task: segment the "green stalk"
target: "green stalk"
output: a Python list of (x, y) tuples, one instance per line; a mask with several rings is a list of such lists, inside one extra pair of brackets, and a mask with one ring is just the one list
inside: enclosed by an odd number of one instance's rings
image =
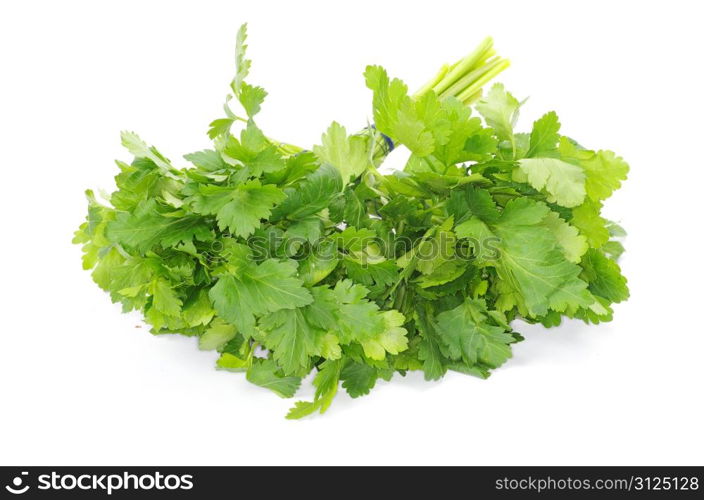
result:
[[(493, 41), (489, 36), (480, 43), (476, 49), (461, 60), (445, 75), (441, 79), (437, 84), (431, 87), (437, 94), (441, 94), (468, 73), (484, 65), (486, 61), (493, 53)], [(415, 95), (418, 97), (423, 94), (420, 93)]]
[(478, 68), (472, 70), (468, 72), (448, 88), (439, 94), (442, 97), (452, 96), (459, 97), (464, 90), (478, 81), (482, 77), (505, 62), (499, 58), (494, 58)]
[(446, 76), (460, 61), (451, 66), (446, 64), (441, 67), (441, 68), (434, 78), (427, 82), (414, 96), (415, 97), (420, 96), (431, 90), (435, 89), (443, 80)]
[(510, 64), (508, 60), (499, 60), (498, 62), (480, 76), (456, 97), (461, 101), (467, 103), (476, 101), (481, 95), (481, 88), (489, 81), (503, 71), (508, 68)]

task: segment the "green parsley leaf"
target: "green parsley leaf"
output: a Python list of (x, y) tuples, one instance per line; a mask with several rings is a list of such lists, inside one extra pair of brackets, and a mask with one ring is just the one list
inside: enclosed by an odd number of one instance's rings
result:
[(580, 167), (555, 158), (527, 158), (519, 161), (519, 168), (514, 171), (513, 179), (519, 182), (527, 182), (537, 190), (545, 190), (548, 194), (548, 201), (555, 202), (565, 207), (574, 207), (579, 205), (583, 202), (586, 195), (584, 171)]
[(314, 152), (319, 159), (321, 163), (330, 164), (338, 170), (341, 177), (343, 187), (349, 182), (351, 178), (355, 178), (362, 174), (369, 164), (369, 153), (367, 149), (367, 141), (364, 137), (358, 136), (347, 136), (345, 128), (336, 122), (333, 122), (322, 137), (322, 146), (314, 146)]
[(492, 86), (486, 97), (479, 101), (476, 106), (477, 111), (482, 115), (487, 123), (495, 132), (497, 137), (501, 140), (507, 140), (513, 143), (514, 141), (513, 129), (518, 119), (519, 109), (521, 105), (515, 97), (505, 90), (503, 85), (497, 83)]
[(283, 398), (289, 398), (293, 396), (300, 386), (302, 380), (298, 377), (288, 376), (281, 375), (279, 369), (273, 360), (257, 360), (248, 368), (246, 377), (248, 381), (261, 387), (267, 388)]
[(255, 317), (283, 309), (293, 309), (309, 304), (313, 300), (311, 294), (303, 285), (301, 280), (294, 277), (296, 266), (292, 261), (281, 262), (271, 259), (260, 264), (248, 263), (235, 275), (227, 274), (220, 277), (209, 293), (214, 307), (220, 317), (236, 326), (243, 334), (252, 334)]
[(556, 113), (552, 111), (542, 116), (540, 119), (534, 122), (530, 137), (530, 146), (526, 154), (527, 157), (537, 157), (548, 156), (556, 152), (557, 144), (560, 138), (558, 133), (560, 129), (560, 124)]
[(480, 300), (466, 300), (464, 303), (451, 310), (440, 313), (436, 318), (437, 324), (436, 329), (445, 349), (447, 350), (447, 357), (454, 360), (461, 360), (470, 367), (480, 363), (495, 369), (505, 362), (511, 355), (510, 344), (516, 341), (514, 337), (505, 332), (505, 328), (491, 324), (486, 315), (486, 304)]
[(219, 230), (223, 231), (227, 229), (233, 234), (243, 237), (251, 235), (261, 224), (261, 220), (270, 216), (275, 205), (285, 199), (284, 193), (274, 185), (269, 184), (263, 185), (256, 179), (233, 187), (205, 185), (200, 187), (199, 192), (192, 200), (194, 212), (205, 215), (216, 215)]

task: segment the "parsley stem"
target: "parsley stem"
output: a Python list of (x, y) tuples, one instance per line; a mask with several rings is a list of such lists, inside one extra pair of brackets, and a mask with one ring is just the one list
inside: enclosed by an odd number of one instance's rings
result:
[(418, 243), (408, 252), (413, 252), (411, 259), (401, 273), (401, 278), (395, 282), (381, 298), (381, 300), (386, 300), (391, 296), (400, 284), (404, 283), (414, 270), (417, 257), (416, 251), (424, 242), (435, 235), (437, 226), (431, 226), (425, 233)]
[(468, 88), (471, 94), (475, 92), (471, 87), (486, 74), (503, 62), (500, 58), (495, 58), (484, 65), (467, 73), (439, 95), (442, 97), (454, 96), (461, 100), (461, 96)]
[(468, 105), (480, 96), (481, 89), (485, 84), (507, 68), (508, 68), (510, 64), (508, 60), (496, 59), (488, 64), (479, 75), (475, 78), (474, 82), (465, 88), (462, 92), (457, 95), (458, 99)]
[(433, 86), (433, 90), (440, 95), (444, 93), (449, 88), (477, 67), (483, 65), (490, 56), (493, 55), (493, 41), (490, 37), (486, 37), (474, 51), (469, 54), (453, 67), (441, 80), (438, 84)]
[(446, 64), (441, 67), (441, 68), (437, 74), (417, 91), (414, 97), (419, 97), (438, 86), (443, 79), (447, 74), (447, 73), (454, 67)]
[(406, 288), (405, 282), (399, 286), (399, 288), (395, 298), (393, 308), (399, 310), (401, 310), (405, 299), (407, 286)]

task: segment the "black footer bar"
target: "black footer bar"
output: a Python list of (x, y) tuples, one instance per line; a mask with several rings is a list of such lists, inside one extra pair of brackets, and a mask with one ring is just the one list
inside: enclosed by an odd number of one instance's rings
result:
[(19, 467), (0, 467), (0, 498), (47, 498), (176, 499), (236, 498), (254, 494), (269, 497), (279, 491), (289, 496), (332, 497), (341, 492), (354, 495), (356, 491), (361, 498), (389, 494), (398, 497), (403, 495), (455, 496), (460, 492), (469, 499), (500, 498), (523, 498), (532, 493), (548, 498), (658, 497), (669, 498), (701, 496), (704, 491), (704, 467), (427, 467), (114, 467)]

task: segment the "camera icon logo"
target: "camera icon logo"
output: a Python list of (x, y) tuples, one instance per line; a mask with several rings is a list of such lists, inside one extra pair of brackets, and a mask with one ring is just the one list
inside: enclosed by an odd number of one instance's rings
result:
[(5, 487), (7, 491), (13, 494), (17, 495), (26, 493), (29, 489), (29, 485), (22, 486), (23, 482), (23, 476), (27, 476), (29, 472), (22, 471), (20, 475), (13, 478), (12, 485), (6, 485)]

